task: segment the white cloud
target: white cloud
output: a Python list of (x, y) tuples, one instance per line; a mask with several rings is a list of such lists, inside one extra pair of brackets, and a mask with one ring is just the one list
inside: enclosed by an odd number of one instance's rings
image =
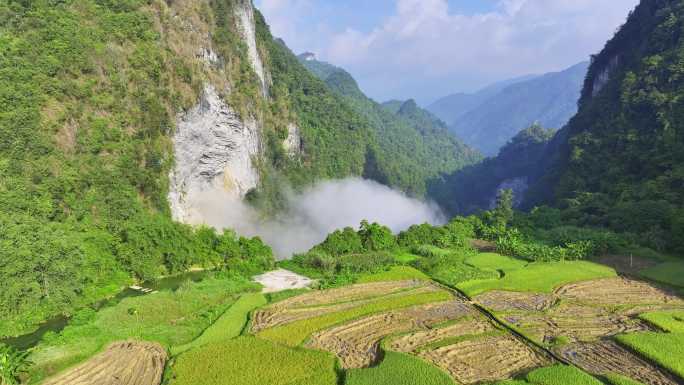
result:
[[(351, 26), (333, 32), (327, 27), (298, 25), (297, 18), (305, 16), (312, 8), (296, 6), (306, 1), (309, 7), (322, 3), (311, 0), (262, 0), (262, 8), (273, 26), (273, 30), (296, 48), (305, 43), (322, 58), (350, 70), (367, 92), (377, 99), (417, 97), (423, 100), (460, 89), (478, 87), (488, 82), (525, 74), (545, 72), (562, 69), (588, 58), (590, 54), (598, 52), (639, 0), (499, 0), (492, 12), (470, 15), (461, 14), (451, 11), (447, 0), (397, 0), (394, 9), (380, 24), (365, 32)], [(288, 13), (271, 12), (278, 5)]]

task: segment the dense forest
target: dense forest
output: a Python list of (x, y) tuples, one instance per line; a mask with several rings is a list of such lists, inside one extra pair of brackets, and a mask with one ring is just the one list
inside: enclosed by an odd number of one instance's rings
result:
[(548, 205), (561, 209), (563, 221), (575, 225), (611, 229), (631, 236), (646, 246), (659, 250), (682, 250), (684, 230), (682, 204), (684, 180), (684, 154), (681, 150), (684, 140), (681, 117), (682, 69), (680, 63), (684, 48), (682, 38), (684, 22), (681, 18), (684, 3), (680, 1), (643, 2), (631, 13), (626, 23), (592, 60), (579, 103), (579, 112), (568, 124), (554, 135), (536, 126), (524, 130), (499, 151), (498, 155), (446, 177), (444, 182), (431, 185), (432, 193), (451, 213), (469, 213), (489, 208), (500, 187), (512, 187), (511, 180), (523, 185), (516, 192), (517, 207), (528, 210), (540, 205)]
[(593, 57), (579, 104), (579, 112), (557, 138), (558, 151), (549, 152), (543, 161), (554, 164), (527, 199), (532, 202), (549, 202), (563, 209), (565, 219), (575, 223), (588, 226), (606, 226), (618, 231), (638, 234), (646, 244), (657, 249), (683, 250), (684, 246), (683, 196), (684, 188), (684, 123), (682, 119), (684, 83), (682, 60), (684, 52), (683, 21), (684, 1), (647, 1), (641, 3), (631, 14), (625, 24), (599, 54)]

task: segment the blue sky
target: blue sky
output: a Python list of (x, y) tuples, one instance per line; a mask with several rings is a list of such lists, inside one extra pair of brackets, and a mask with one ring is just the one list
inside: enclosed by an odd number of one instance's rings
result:
[(493, 82), (523, 75), (558, 71), (588, 59), (590, 54), (598, 52), (635, 6), (639, 0), (364, 0), (255, 0), (256, 6), (263, 12), (275, 35), (284, 39), (294, 52), (313, 51), (321, 59), (343, 67), (353, 74), (366, 94), (378, 100), (415, 98), (422, 105), (450, 93), (475, 90)]

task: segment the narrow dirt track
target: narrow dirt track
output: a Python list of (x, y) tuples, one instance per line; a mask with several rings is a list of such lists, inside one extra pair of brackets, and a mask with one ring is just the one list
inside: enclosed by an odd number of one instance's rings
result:
[(111, 344), (105, 351), (93, 357), (87, 361), (67, 371), (45, 381), (42, 385), (160, 385), (167, 356), (165, 349), (157, 343), (132, 341), (124, 341)]

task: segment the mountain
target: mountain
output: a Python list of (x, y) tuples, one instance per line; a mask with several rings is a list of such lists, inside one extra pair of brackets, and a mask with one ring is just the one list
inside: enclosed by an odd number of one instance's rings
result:
[(545, 127), (562, 128), (577, 111), (577, 103), (582, 85), (588, 66), (588, 62), (582, 62), (558, 73), (550, 73), (529, 79), (515, 80), (510, 84), (504, 84), (488, 88), (469, 97), (460, 96), (441, 101), (431, 106), (433, 111), (447, 111), (446, 101), (455, 100), (453, 111), (458, 111), (457, 116), (449, 116), (451, 130), (466, 143), (480, 150), (486, 155), (496, 155), (497, 151), (520, 130), (534, 123), (538, 123)]
[(418, 107), (414, 100), (396, 101), (380, 104), (367, 97), (359, 88), (353, 77), (346, 71), (330, 64), (316, 60), (309, 54), (299, 55), (300, 62), (314, 74), (326, 83), (331, 90), (346, 101), (359, 114), (369, 121), (378, 145), (377, 150), (370, 154), (377, 166), (366, 170), (366, 176), (390, 185), (397, 186), (413, 195), (424, 195), (430, 182), (444, 174), (448, 174), (478, 161), (482, 158), (479, 153), (465, 145), (448, 131), (447, 125), (427, 111)]
[(478, 107), (510, 85), (533, 79), (537, 75), (528, 75), (526, 76), (510, 79), (495, 83), (480, 90), (473, 93), (457, 93), (449, 95), (439, 99), (425, 108), (450, 125), (454, 124), (459, 118), (468, 112)]
[[(362, 95), (350, 78), (337, 71), (326, 84), (303, 67), (282, 40), (274, 39), (265, 21), (249, 0), (219, 0), (195, 2), (131, 0), (123, 1), (84, 0), (80, 1), (0, 1), (0, 198), (0, 281), (0, 336), (19, 333), (54, 315), (65, 314), (113, 294), (134, 282), (183, 271), (193, 266), (218, 267), (248, 276), (274, 264), (270, 249), (259, 241), (194, 226), (213, 214), (202, 205), (211, 199), (247, 201), (267, 217), (283, 207), (286, 188), (302, 189), (322, 179), (366, 176), (419, 195), (426, 190), (426, 180), (443, 171), (454, 170), (478, 157), (443, 132), (433, 148), (413, 126), (387, 112), (361, 114), (355, 100), (372, 110), (385, 111), (360, 99)], [(379, 135), (377, 118), (394, 122), (395, 135)], [(414, 155), (423, 164), (410, 166)]]
[(684, 251), (684, 92), (684, 66), (680, 63), (684, 52), (684, 1), (642, 1), (630, 15), (627, 21), (599, 54), (593, 56), (581, 93), (578, 113), (553, 137), (536, 128), (518, 135), (494, 157), (445, 177), (445, 183), (431, 186), (431, 195), (452, 212), (470, 212), (488, 208), (492, 199), (501, 188), (515, 188), (517, 205), (524, 210), (547, 204), (560, 210), (563, 222), (569, 225), (604, 227), (626, 234), (640, 244), (659, 250)]
[(543, 202), (562, 208), (567, 219), (584, 225), (607, 226), (619, 231), (633, 233), (636, 238), (657, 249), (684, 250), (684, 136), (684, 69), (681, 58), (684, 54), (684, 0), (642, 1), (630, 15), (626, 23), (592, 60), (583, 88), (578, 113), (554, 140), (556, 144), (543, 161), (551, 166), (543, 177), (528, 193), (528, 206)]
[(434, 199), (449, 213), (453, 215), (462, 214), (471, 214), (494, 207), (498, 193), (504, 189), (512, 189), (514, 194), (514, 207), (522, 209), (528, 188), (539, 180), (547, 169), (545, 156), (551, 151), (552, 140), (555, 134), (555, 129), (546, 129), (536, 124), (519, 132), (500, 150), (498, 156), (486, 159), (479, 163), (468, 166), (447, 177), (434, 183), (430, 186), (429, 195)]

